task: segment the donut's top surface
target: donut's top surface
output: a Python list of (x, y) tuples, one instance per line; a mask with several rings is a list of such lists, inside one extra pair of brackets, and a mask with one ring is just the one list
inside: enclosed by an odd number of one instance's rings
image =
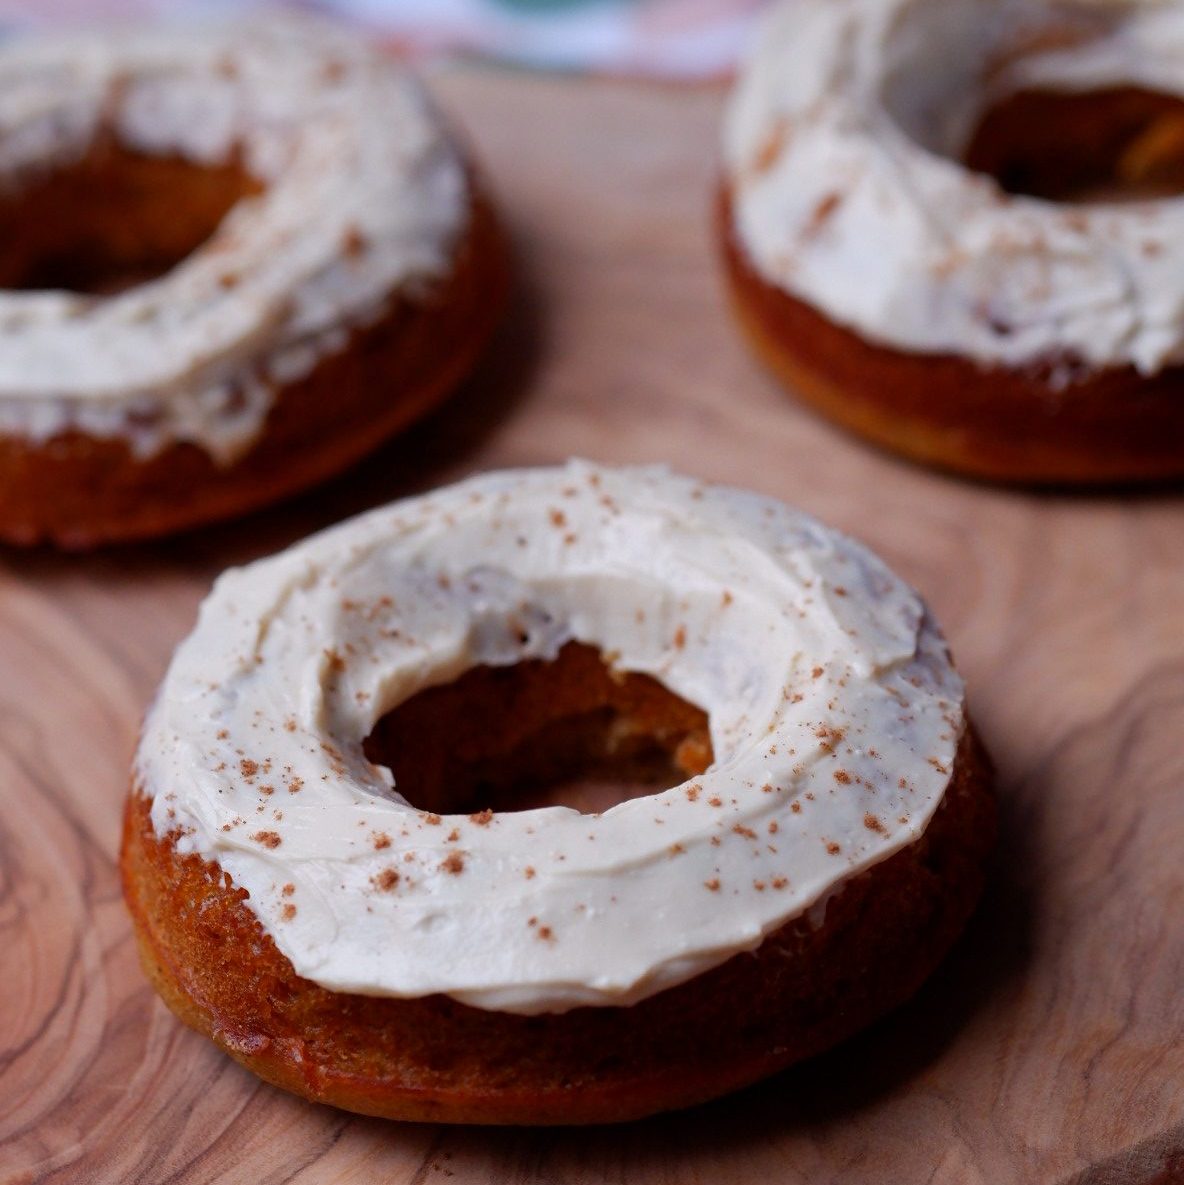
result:
[(1168, 0), (791, 0), (773, 11), (755, 55), (730, 102), (725, 148), (736, 235), (760, 275), (875, 343), (915, 352), (948, 353), (1006, 367), (1063, 360), (1093, 368), (1132, 365), (1147, 374), (1184, 359), (1184, 199), (1064, 204), (1005, 193), (990, 176), (970, 172), (959, 161), (982, 112), (1011, 93), (1030, 89), (1077, 93), (1127, 85), (1184, 96), (1184, 3)]
[(276, 388), (308, 372), (322, 354), (342, 348), (348, 331), (378, 319), (395, 291), (416, 291), (446, 271), (468, 214), (463, 163), (417, 85), (386, 58), (336, 27), (308, 19), (273, 14), (255, 19), (15, 39), (0, 47), (0, 186), (9, 191), (82, 157), (101, 134), (140, 154), (183, 158), (199, 165), (240, 161), (263, 190), (238, 202), (207, 242), (161, 278), (107, 297), (57, 291), (0, 292), (0, 430), (42, 440), (68, 428), (127, 439), (140, 454), (149, 454), (177, 440), (191, 440), (223, 460), (241, 453), (258, 433)]
[[(330, 989), (404, 998), (441, 992), (481, 1008), (529, 1013), (633, 1002), (707, 970), (825, 900), (849, 878), (917, 839), (944, 795), (963, 728), (963, 686), (920, 599), (863, 547), (776, 501), (647, 469), (604, 469), (574, 461), (561, 468), (494, 473), (366, 514), (219, 579), (191, 636), (179, 647), (146, 722), (136, 768), (158, 834), (221, 865), (250, 894), (249, 905), (298, 973)], [(479, 817), (431, 815), (402, 800), (388, 770), (368, 762), (361, 742), (390, 708), (477, 665), (552, 657), (571, 639), (601, 648), (619, 670), (649, 674), (708, 713), (715, 764), (688, 783), (590, 815), (559, 806)]]

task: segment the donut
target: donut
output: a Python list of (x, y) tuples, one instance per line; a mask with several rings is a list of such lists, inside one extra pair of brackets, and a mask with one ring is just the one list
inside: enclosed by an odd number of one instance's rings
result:
[[(774, 500), (648, 469), (612, 469), (574, 461), (563, 467), (493, 473), (368, 513), (220, 578), (174, 658), (143, 726), (121, 848), (124, 885), (146, 973), (175, 1014), (265, 1080), (310, 1099), (393, 1119), (480, 1123), (575, 1124), (627, 1120), (713, 1098), (831, 1046), (913, 994), (959, 934), (979, 895), (995, 826), (989, 767), (965, 713), (963, 685), (922, 600), (861, 546)], [(577, 784), (576, 804), (545, 791), (566, 777)]]
[(1184, 5), (1084, 0), (794, 0), (775, 9), (729, 104), (717, 221), (732, 303), (757, 353), (792, 392), (847, 429), (916, 461), (984, 479), (1033, 483), (1135, 482), (1184, 475), (1184, 213)]
[(340, 471), (435, 404), (472, 368), (504, 305), (507, 266), (495, 218), (478, 179), (417, 84), (392, 62), (336, 27), (308, 18), (272, 16), (17, 39), (0, 47), (0, 349), (0, 540), (77, 547), (155, 536), (231, 516), (289, 494)]

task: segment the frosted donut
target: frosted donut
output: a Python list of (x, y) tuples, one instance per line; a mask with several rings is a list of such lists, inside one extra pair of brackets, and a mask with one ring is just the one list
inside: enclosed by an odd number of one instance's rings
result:
[(1184, 204), (1177, 195), (1184, 180), (1184, 4), (1107, 0), (794, 0), (776, 8), (730, 103), (725, 134), (726, 176), (720, 206), (720, 228), (736, 310), (760, 354), (795, 393), (848, 428), (918, 460), (989, 478), (1057, 482), (1161, 478), (1184, 473)]
[[(385, 1117), (492, 1123), (579, 1123), (627, 1119), (713, 1097), (831, 1045), (913, 993), (957, 935), (977, 898), (994, 824), (986, 765), (965, 719), (963, 685), (921, 600), (861, 546), (775, 501), (646, 469), (611, 470), (574, 462), (563, 468), (495, 473), (369, 513), (219, 579), (190, 637), (179, 647), (144, 725), (128, 808), (121, 867), (146, 971), (176, 1014), (267, 1080), (310, 1098)], [(514, 811), (497, 798), (499, 775), (640, 755), (646, 743), (679, 767), (678, 785), (589, 814), (559, 804)]]
[(416, 84), (390, 61), (332, 25), (275, 14), (268, 18), (14, 40), (0, 47), (0, 370), (0, 539), (77, 546), (156, 535), (235, 514), (293, 492), (340, 470), (438, 401), (472, 365), (504, 303), (506, 262), (490, 209), (454, 142)]

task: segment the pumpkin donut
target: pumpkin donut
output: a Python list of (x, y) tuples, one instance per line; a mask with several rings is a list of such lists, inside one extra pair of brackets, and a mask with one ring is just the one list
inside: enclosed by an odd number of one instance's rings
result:
[(335, 27), (306, 19), (273, 15), (268, 18), (14, 40), (0, 48), (0, 371), (0, 539), (78, 547), (158, 535), (237, 514), (298, 490), (341, 470), (439, 401), (472, 366), (504, 304), (507, 263), (492, 212), (476, 178), (418, 86), (390, 61)]
[(759, 354), (793, 392), (847, 428), (914, 459), (983, 478), (1045, 483), (1156, 480), (1184, 475), (1184, 199), (1184, 5), (1073, 0), (795, 0), (776, 9), (730, 104), (718, 221), (735, 308)]
[[(979, 894), (995, 821), (986, 762), (965, 717), (963, 685), (921, 600), (861, 546), (775, 501), (650, 470), (612, 470), (574, 462), (562, 468), (492, 474), (372, 512), (220, 579), (172, 663), (144, 726), (126, 818), (121, 868), (146, 972), (176, 1014), (266, 1080), (303, 1096), (372, 1115), (447, 1122), (569, 1124), (627, 1120), (713, 1098), (835, 1044), (911, 995), (959, 934)], [(579, 810), (540, 797), (539, 783), (567, 773), (613, 778), (662, 766), (673, 788)]]

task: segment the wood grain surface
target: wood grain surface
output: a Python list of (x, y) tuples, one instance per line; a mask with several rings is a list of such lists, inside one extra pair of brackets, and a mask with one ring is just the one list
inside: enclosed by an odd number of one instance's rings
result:
[[(595, 1183), (728, 1182), (1147, 1185), (1184, 1179), (1184, 498), (1175, 490), (1124, 496), (1034, 495), (966, 484), (914, 469), (847, 439), (785, 398), (747, 356), (725, 310), (708, 228), (720, 94), (619, 83), (570, 81), (461, 70), (436, 79), (438, 93), (480, 147), (517, 240), (522, 291), (490, 360), (447, 409), (342, 481), (280, 509), (162, 545), (80, 558), (0, 552), (0, 1180), (7, 1182), (445, 1182)], [(263, 1085), (174, 1021), (141, 978), (117, 882), (116, 847), (127, 769), (141, 713), (214, 574), (368, 506), (488, 467), (550, 461), (575, 453), (617, 462), (664, 461), (691, 473), (785, 497), (867, 541), (930, 598), (970, 684), (971, 705), (999, 767), (1004, 833), (989, 893), (966, 938), (915, 1002), (846, 1047), (739, 1095), (696, 1111), (611, 1130), (463, 1130), (385, 1124), (306, 1104)]]

